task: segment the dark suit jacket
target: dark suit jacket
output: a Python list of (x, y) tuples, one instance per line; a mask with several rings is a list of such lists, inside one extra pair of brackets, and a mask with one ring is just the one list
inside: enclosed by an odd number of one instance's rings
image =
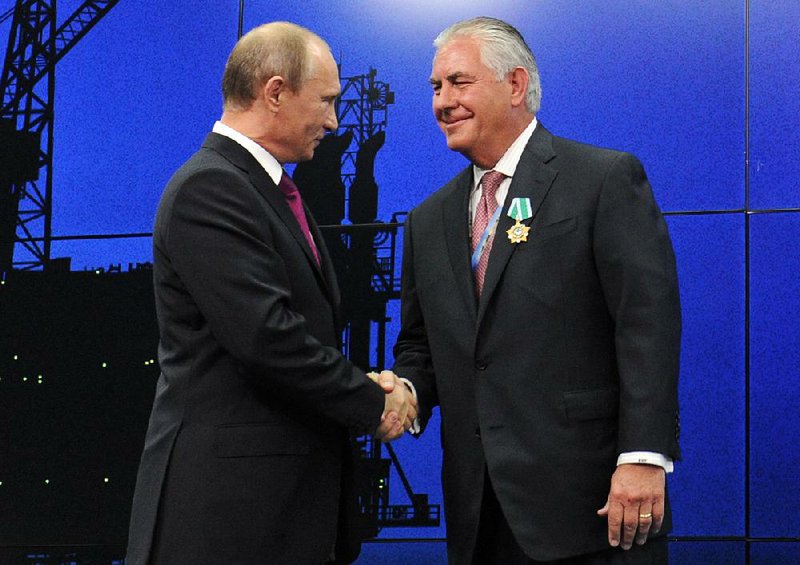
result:
[[(528, 555), (537, 560), (551, 560), (607, 548), (606, 521), (595, 515), (605, 502), (619, 452), (646, 450), (678, 458), (677, 427), (677, 382), (679, 366), (680, 310), (674, 257), (667, 229), (640, 164), (632, 155), (587, 146), (554, 136), (538, 124), (518, 164), (495, 237), (480, 301), (476, 301), (470, 264), (468, 202), (473, 177), (471, 165), (407, 216), (403, 262), (402, 327), (395, 351), (395, 372), (410, 379), (417, 389), (421, 414), (439, 405), (442, 425), (443, 483), (450, 561), (469, 564), (478, 522), (485, 465), (512, 532)], [(531, 228), (527, 242), (512, 244), (504, 233), (515, 222), (505, 214), (513, 197), (530, 197), (534, 217), (522, 222)]]
[(340, 355), (336, 314), (340, 297), (330, 260), (315, 222), (308, 216), (323, 264), (320, 270), (284, 197), (257, 161), (233, 140), (211, 133), (200, 150), (172, 177), (162, 196), (154, 231), (154, 279), (160, 335), (159, 358), (161, 370), (134, 497), (127, 562), (131, 564), (156, 563), (318, 563), (326, 561), (336, 541), (339, 559), (354, 559), (359, 549), (357, 531), (347, 526), (356, 511), (348, 433), (374, 433), (384, 407), (384, 392)]

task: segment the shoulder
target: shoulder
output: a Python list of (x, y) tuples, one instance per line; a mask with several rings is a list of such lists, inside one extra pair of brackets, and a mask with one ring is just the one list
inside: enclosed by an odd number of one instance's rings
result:
[(553, 134), (540, 123), (535, 130), (529, 141), (523, 154), (523, 158), (535, 158), (545, 162), (549, 162), (554, 159), (558, 161), (600, 163), (610, 163), (622, 158), (631, 158), (636, 159), (632, 154), (615, 149), (594, 145)]
[(176, 222), (189, 225), (201, 225), (216, 221), (224, 221), (232, 224), (238, 224), (253, 216), (265, 207), (248, 171), (233, 164), (223, 154), (204, 146), (188, 159), (172, 176), (164, 188), (155, 218), (154, 234), (157, 238), (168, 234)]
[[(645, 176), (644, 169), (639, 159), (632, 153), (625, 151), (590, 144), (554, 135), (548, 133), (550, 147), (552, 151), (551, 156), (547, 161), (548, 164), (558, 170), (560, 174), (572, 179), (581, 179), (593, 182), (602, 181), (619, 176), (638, 178)], [(535, 158), (535, 151), (526, 151), (529, 158)]]
[(607, 166), (619, 160), (628, 160), (639, 161), (632, 153), (611, 148), (594, 145), (558, 136), (552, 136), (553, 149), (557, 158), (564, 161), (585, 162), (590, 164), (603, 165)]
[(196, 197), (211, 197), (222, 192), (221, 188), (232, 190), (249, 184), (247, 172), (233, 165), (222, 155), (210, 149), (204, 147), (199, 150), (191, 157), (175, 172), (167, 183), (162, 196), (161, 206), (172, 205), (176, 199), (180, 199)]

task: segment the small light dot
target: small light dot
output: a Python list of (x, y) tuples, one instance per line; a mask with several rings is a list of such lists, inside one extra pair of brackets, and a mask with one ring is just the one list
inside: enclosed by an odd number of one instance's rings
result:
[(44, 483), (49, 485), (49, 479), (45, 479)]
[(23, 377), (23, 382), (27, 382), (28, 378), (29, 377)]
[(14, 355), (13, 358), (14, 360), (18, 360), (19, 356), (18, 358), (18, 355)]
[(105, 362), (103, 362), (101, 366), (103, 368), (107, 368), (107, 363)]
[(109, 483), (109, 478), (107, 477), (104, 478), (104, 483)]

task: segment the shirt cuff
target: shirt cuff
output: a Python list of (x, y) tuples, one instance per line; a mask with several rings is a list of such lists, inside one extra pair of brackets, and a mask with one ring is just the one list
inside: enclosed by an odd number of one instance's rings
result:
[(663, 468), (666, 473), (672, 473), (674, 468), (673, 461), (671, 458), (659, 453), (645, 451), (624, 452), (618, 456), (617, 465), (630, 464), (646, 464), (659, 466)]
[[(416, 402), (418, 402), (417, 393), (415, 388), (413, 384), (407, 378), (398, 377), (410, 390)], [(419, 435), (421, 427), (418, 416), (413, 422), (408, 431), (413, 435)]]

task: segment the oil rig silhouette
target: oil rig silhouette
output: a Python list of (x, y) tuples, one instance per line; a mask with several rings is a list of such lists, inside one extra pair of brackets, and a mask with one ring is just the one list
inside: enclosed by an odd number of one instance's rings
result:
[[(0, 23), (13, 17), (0, 85), (3, 95), (0, 116), (0, 502), (0, 562), (23, 563), (94, 562), (113, 562), (123, 556), (136, 471), (159, 371), (156, 354), (158, 340), (150, 263), (115, 264), (84, 271), (71, 271), (70, 258), (51, 258), (52, 218), (53, 87), (56, 63), (115, 6), (117, 0), (83, 2), (60, 26), (56, 26), (55, 0), (17, 0), (13, 8), (0, 16)], [(399, 298), (397, 253), (400, 212), (384, 223), (378, 219), (378, 187), (374, 174), (375, 157), (385, 142), (388, 108), (394, 101), (394, 94), (372, 68), (367, 74), (342, 78), (342, 95), (338, 103), (339, 133), (324, 138), (311, 161), (297, 165), (292, 176), (321, 226), (339, 278), (343, 300), (345, 354), (359, 367), (381, 369), (385, 366), (387, 303)], [(362, 482), (359, 490), (363, 539), (374, 537), (385, 527), (424, 527), (440, 525), (440, 506), (428, 502), (428, 495), (414, 492), (392, 447), (365, 436), (354, 440), (361, 454)], [(408, 500), (398, 505), (389, 499), (391, 469), (398, 475)]]

